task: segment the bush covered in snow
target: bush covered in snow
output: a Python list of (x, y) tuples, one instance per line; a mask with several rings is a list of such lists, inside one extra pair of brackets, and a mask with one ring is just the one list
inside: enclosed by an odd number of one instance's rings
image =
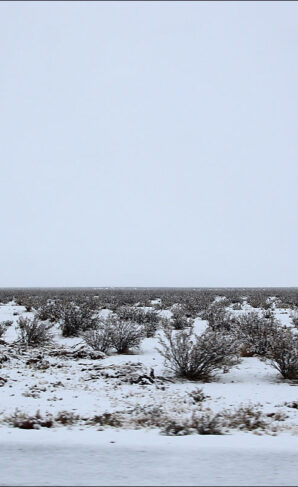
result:
[(13, 323), (13, 321), (7, 320), (5, 321), (0, 322), (0, 337), (2, 337), (6, 331), (8, 327), (12, 325)]
[(211, 304), (201, 315), (201, 318), (208, 321), (209, 327), (215, 332), (224, 332), (229, 331), (232, 329), (234, 322), (230, 314), (228, 314), (225, 308), (225, 301), (221, 300)]
[(98, 323), (98, 319), (94, 315), (94, 310), (86, 304), (81, 306), (78, 306), (72, 303), (71, 303), (64, 307), (62, 314), (61, 329), (62, 327), (62, 335), (65, 337), (70, 337), (79, 336), (83, 332), (89, 329), (95, 329)]
[(210, 378), (215, 372), (221, 369), (227, 370), (238, 362), (236, 342), (232, 337), (226, 334), (220, 334), (207, 329), (203, 334), (198, 336), (194, 333), (193, 328), (186, 330), (175, 332), (165, 328), (164, 330), (165, 338), (159, 336), (159, 342), (162, 348), (158, 350), (165, 359), (165, 365), (179, 376), (194, 380), (202, 380)]
[(286, 379), (294, 380), (298, 380), (298, 336), (290, 329), (285, 327), (278, 330), (277, 334), (273, 336), (265, 357), (270, 364)]
[(262, 356), (265, 357), (273, 341), (277, 339), (280, 327), (279, 322), (270, 314), (268, 318), (265, 318), (264, 314), (260, 316), (257, 312), (250, 312), (240, 316), (237, 321), (237, 333), (238, 337), (245, 349), (247, 354)]
[(50, 303), (42, 304), (38, 309), (36, 315), (40, 321), (45, 321), (49, 320), (51, 322), (58, 322), (63, 316), (63, 308), (61, 304), (60, 303), (52, 302), (48, 302)]
[(191, 419), (183, 419), (179, 420), (175, 419), (169, 420), (168, 421), (161, 430), (161, 433), (168, 436), (183, 436), (193, 434), (195, 433), (201, 435), (222, 435), (221, 420), (220, 415), (207, 412), (196, 414), (197, 415), (192, 415)]
[(108, 320), (105, 322), (100, 322), (96, 329), (88, 330), (82, 334), (85, 341), (92, 349), (96, 351), (100, 351), (105, 353), (109, 351), (112, 347), (111, 331), (111, 326)]
[(155, 310), (145, 310), (130, 306), (123, 306), (118, 308), (115, 312), (121, 321), (128, 321), (136, 323), (143, 326), (146, 337), (154, 337), (155, 333), (160, 326), (161, 319), (158, 314)]
[(291, 317), (293, 325), (294, 325), (294, 327), (298, 329), (298, 313), (296, 312), (294, 313), (293, 313)]
[(185, 311), (183, 307), (178, 305), (174, 305), (171, 309), (172, 314), (171, 321), (172, 327), (176, 330), (182, 330), (189, 327), (193, 325), (193, 320), (188, 318), (185, 313)]
[(34, 347), (41, 346), (45, 345), (51, 341), (52, 336), (49, 331), (52, 325), (48, 325), (43, 323), (40, 323), (36, 317), (32, 318), (20, 317), (17, 322), (18, 336), (18, 342), (23, 346), (27, 346)]
[(141, 341), (144, 336), (144, 331), (142, 326), (137, 323), (133, 321), (126, 320), (122, 320), (117, 316), (108, 316), (103, 322), (103, 326), (107, 327), (110, 339), (111, 347), (116, 349), (117, 353), (127, 353), (131, 348), (138, 347)]

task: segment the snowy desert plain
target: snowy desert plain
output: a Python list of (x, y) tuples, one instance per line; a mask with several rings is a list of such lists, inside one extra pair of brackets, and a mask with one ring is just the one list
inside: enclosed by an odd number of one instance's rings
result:
[[(187, 310), (186, 290), (180, 303), (165, 299), (156, 290), (143, 299), (131, 290), (127, 304), (123, 296), (117, 301), (117, 290), (108, 289), (102, 299), (100, 288), (86, 294), (78, 292), (60, 296), (59, 291), (44, 291), (20, 293), (16, 291), (2, 292), (0, 299), (0, 321), (3, 327), (0, 342), (0, 485), (298, 485), (298, 380), (283, 377), (268, 358), (244, 347), (243, 335), (233, 342), (238, 357), (234, 364), (216, 369), (207, 379), (198, 379), (179, 376), (162, 356), (160, 338), (166, 341), (165, 329), (174, 337), (191, 331), (197, 338), (208, 333), (211, 322), (216, 333), (229, 334), (229, 326), (221, 326), (221, 322), (245, 326), (247, 316), (260, 316), (297, 336), (297, 304), (287, 302), (277, 294), (261, 293), (260, 305), (247, 298), (245, 290), (237, 292), (237, 300), (213, 290), (204, 304)], [(90, 340), (96, 330), (102, 330), (118, 312), (118, 322), (132, 323), (143, 330), (138, 344), (120, 352), (108, 345), (103, 353)], [(37, 325), (45, 329), (46, 339), (40, 344), (28, 341), (28, 330), (35, 316)], [(85, 329), (73, 311), (80, 311), (87, 304), (92, 323), (89, 332), (85, 322)], [(65, 309), (69, 311), (68, 320), (77, 330), (66, 328)], [(144, 324), (144, 318), (148, 313), (151, 323)]]

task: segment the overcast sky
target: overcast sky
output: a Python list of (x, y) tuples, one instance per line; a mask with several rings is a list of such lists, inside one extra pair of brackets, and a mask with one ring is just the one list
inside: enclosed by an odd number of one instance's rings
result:
[(186, 2), (0, 2), (0, 142), (1, 188), (0, 286), (298, 286), (298, 189), (298, 2)]

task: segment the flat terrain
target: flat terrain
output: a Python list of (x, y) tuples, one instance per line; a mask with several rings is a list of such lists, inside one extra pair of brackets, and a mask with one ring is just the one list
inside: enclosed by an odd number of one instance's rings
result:
[[(124, 355), (112, 353), (99, 360), (61, 355), (61, 350), (72, 352), (84, 346), (81, 338), (63, 338), (58, 324), (53, 327), (54, 343), (41, 349), (29, 348), (18, 352), (14, 345), (17, 335), (15, 324), (19, 316), (33, 316), (22, 307), (13, 302), (0, 306), (0, 321), (10, 320), (14, 322), (3, 337), (2, 351), (10, 357), (1, 364), (0, 375), (5, 380), (1, 388), (0, 421), (0, 485), (273, 485), (297, 485), (298, 471), (297, 455), (298, 443), (297, 408), (288, 406), (298, 400), (298, 389), (295, 381), (284, 380), (274, 368), (255, 357), (245, 357), (227, 373), (220, 372), (212, 382), (203, 383), (174, 378), (165, 368), (163, 359), (158, 351), (157, 337), (144, 339), (139, 349)], [(260, 427), (248, 428), (241, 424), (222, 428), (222, 435), (209, 435), (167, 436), (162, 433), (162, 422), (186, 420), (197, 414), (214, 415), (223, 411), (233, 412), (249, 407), (260, 412), (263, 423)], [(60, 414), (68, 416), (65, 424), (56, 420), (50, 429), (25, 430), (12, 427), (12, 422), (7, 420), (16, 410), (34, 416), (38, 410), (41, 416), (57, 418)], [(277, 318), (283, 323), (290, 325), (291, 310), (274, 309)], [(191, 394), (199, 388), (203, 390), (205, 398), (202, 402), (195, 402)], [(206, 328), (207, 322), (197, 317), (195, 324), (198, 334)], [(90, 421), (95, 417), (106, 415), (112, 415), (117, 421)], [(140, 376), (153, 374), (154, 380), (135, 382)], [(252, 309), (246, 304), (237, 313), (243, 313)], [(172, 314), (167, 310), (159, 311), (164, 316)], [(106, 316), (110, 310), (101, 310), (101, 314)]]

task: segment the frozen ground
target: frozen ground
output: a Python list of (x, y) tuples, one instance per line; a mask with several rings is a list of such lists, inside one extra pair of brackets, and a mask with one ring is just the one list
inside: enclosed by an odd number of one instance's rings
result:
[[(47, 351), (32, 350), (3, 363), (0, 374), (6, 381), (0, 389), (0, 485), (238, 485), (298, 485), (298, 443), (297, 410), (284, 404), (298, 400), (298, 387), (294, 382), (282, 380), (277, 371), (255, 357), (245, 358), (227, 373), (220, 373), (215, 381), (203, 384), (183, 380), (172, 382), (161, 379), (151, 384), (130, 384), (118, 375), (127, 365), (134, 370), (154, 371), (155, 376), (169, 377), (164, 370), (163, 361), (156, 348), (157, 339), (144, 339), (139, 353), (132, 355), (111, 355), (102, 360), (74, 359), (49, 355)], [(131, 422), (131, 418), (144, 418), (151, 411), (158, 411), (173, 419), (186, 418), (202, 410), (214, 413), (254, 404), (267, 417), (268, 429), (245, 433), (235, 429), (222, 436), (162, 436), (160, 431)], [(72, 412), (84, 419), (71, 426), (60, 426), (49, 429), (21, 430), (7, 426), (4, 419), (17, 409), (32, 415), (38, 410), (44, 415), (56, 415), (62, 411)], [(85, 420), (96, 415), (115, 412), (123, 416), (122, 428), (103, 428), (87, 425)], [(30, 316), (23, 307), (9, 304), (0, 306), (0, 321), (10, 319), (15, 322), (21, 314)], [(70, 349), (80, 342), (78, 338), (63, 339), (58, 327), (55, 332), (56, 346)], [(201, 387), (207, 397), (201, 405), (195, 404), (189, 393)], [(4, 337), (7, 343), (13, 343), (16, 337), (15, 325), (11, 325)], [(276, 310), (276, 317), (289, 324), (289, 310)], [(41, 354), (45, 356), (34, 364), (28, 364), (28, 360)], [(206, 323), (198, 319), (196, 325), (198, 330), (205, 328)], [(45, 362), (45, 368), (39, 367), (39, 362)], [(104, 377), (108, 369), (110, 377)]]

